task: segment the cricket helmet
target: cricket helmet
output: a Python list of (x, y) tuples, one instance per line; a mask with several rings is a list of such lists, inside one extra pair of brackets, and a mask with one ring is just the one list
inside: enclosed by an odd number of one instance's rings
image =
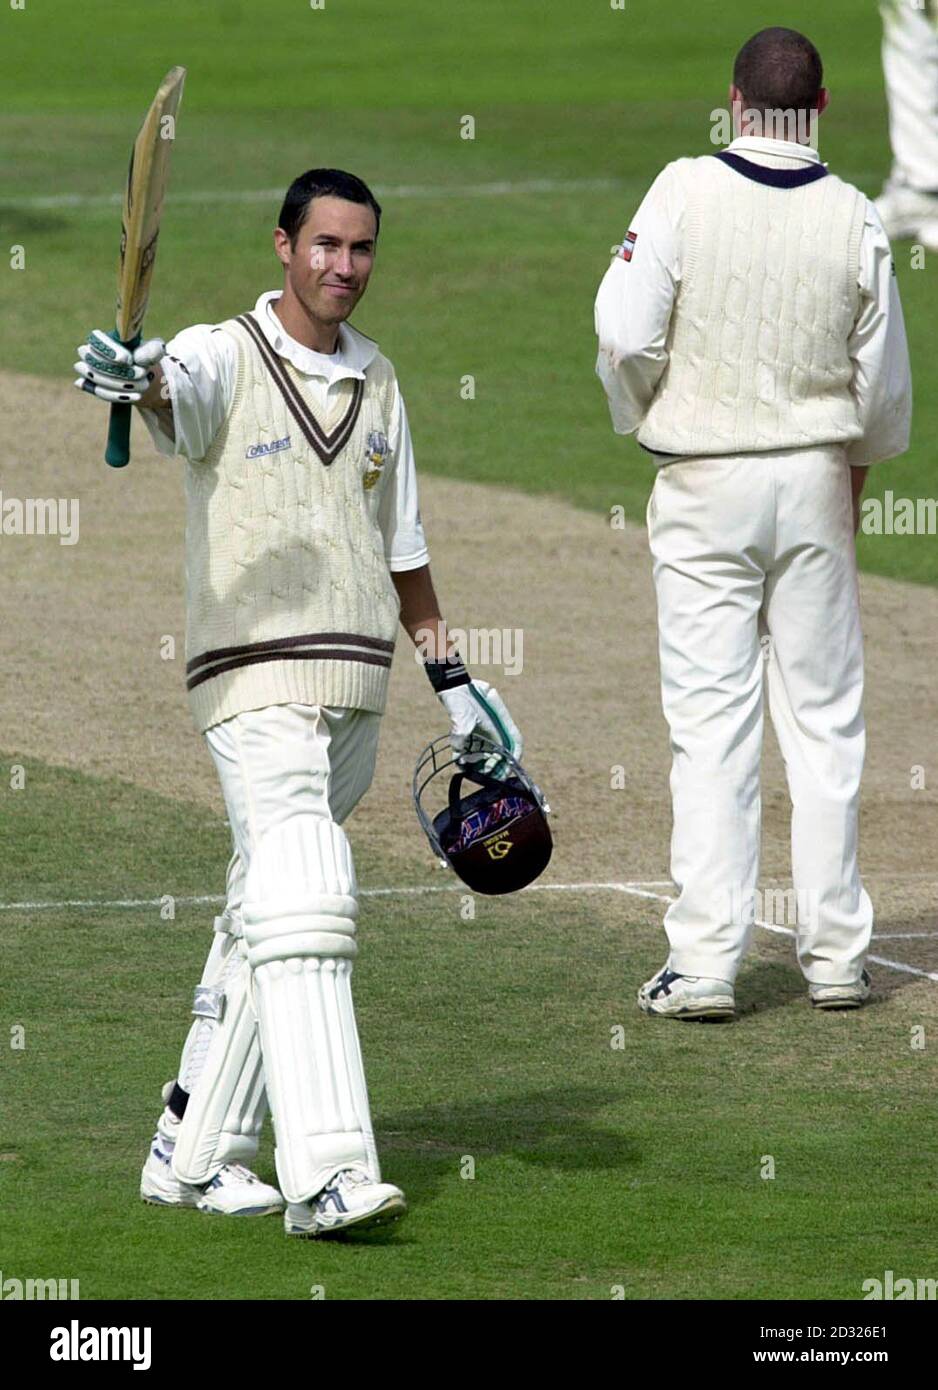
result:
[[(533, 882), (548, 864), (552, 851), (552, 838), (546, 815), (550, 808), (540, 790), (508, 750), (481, 734), (473, 734), (462, 754), (455, 754), (448, 734), (436, 739), (420, 754), (414, 774), (413, 793), (417, 815), (435, 853), (473, 890), (490, 896), (514, 892)], [(434, 815), (423, 804), (432, 782), (449, 777), (445, 806)], [(463, 782), (475, 783), (478, 790), (463, 794)]]

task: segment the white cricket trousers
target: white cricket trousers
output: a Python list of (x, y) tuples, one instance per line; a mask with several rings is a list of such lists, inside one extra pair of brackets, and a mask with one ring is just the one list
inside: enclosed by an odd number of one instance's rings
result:
[[(808, 981), (820, 984), (852, 983), (860, 977), (872, 930), (872, 904), (860, 881), (857, 862), (858, 799), (865, 747), (862, 647), (849, 470), (842, 447), (682, 461), (660, 467), (646, 513), (658, 610), (662, 705), (671, 732), (673, 817), (671, 872), (680, 894), (665, 916), (672, 969), (682, 974), (734, 981), (757, 918), (796, 930), (798, 960)], [(760, 772), (764, 679), (790, 791), (793, 894), (757, 894), (761, 824)]]
[[(266, 831), (297, 814), (325, 815), (342, 825), (370, 786), (374, 773), (381, 717), (369, 711), (286, 703), (239, 714), (206, 730), (205, 739), (218, 771), (235, 848), (228, 867), (226, 906), (219, 918), (200, 984), (210, 988), (222, 986), (243, 928), (241, 916), (245, 880), (254, 847)], [(192, 1090), (200, 1074), (214, 1024), (197, 1018), (184, 1045), (178, 1082), (187, 1093)]]
[(890, 136), (893, 153), (892, 180), (920, 191), (938, 191), (938, 23), (911, 0), (888, 0), (881, 5), (883, 20), (883, 68), (888, 103)]
[(244, 886), (253, 847), (266, 831), (298, 814), (325, 816), (342, 825), (369, 787), (374, 775), (381, 716), (368, 711), (286, 703), (242, 713), (208, 729), (204, 735), (218, 771), (234, 843), (234, 853), (229, 867), (226, 915), (239, 925)]

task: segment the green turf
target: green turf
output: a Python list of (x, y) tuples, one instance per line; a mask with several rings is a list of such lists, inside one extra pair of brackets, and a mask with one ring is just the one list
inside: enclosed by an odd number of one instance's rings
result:
[[(158, 13), (99, 0), (93, 11), (60, 0), (2, 13), (5, 117), (0, 133), (7, 174), (0, 208), (2, 244), (26, 246), (27, 270), (0, 276), (0, 363), (9, 368), (66, 377), (76, 341), (111, 314), (118, 214), (114, 205), (38, 207), (34, 199), (72, 194), (101, 198), (120, 192), (130, 140), (159, 76), (176, 61), (190, 68), (173, 169), (173, 193), (212, 201), (169, 203), (148, 326), (166, 335), (191, 322), (217, 320), (244, 308), (279, 279), (268, 242), (281, 191), (297, 172), (317, 162), (351, 167), (383, 190), (416, 185), (440, 192), (432, 197), (388, 193), (378, 267), (356, 320), (395, 360), (406, 392), (421, 470), (563, 496), (581, 507), (604, 511), (619, 503), (641, 521), (653, 471), (635, 444), (614, 437), (593, 368), (592, 300), (609, 256), (656, 171), (672, 157), (709, 151), (710, 110), (723, 103), (732, 54), (749, 32), (780, 19), (776, 6), (696, 0), (666, 5), (569, 4), (568, 0), (495, 0), (329, 3), (319, 12), (298, 1), (164, 0)], [(870, 193), (877, 192), (889, 162), (876, 7), (849, 0), (790, 0), (783, 22), (808, 29), (824, 53), (834, 101), (823, 121), (822, 156)], [(931, 442), (938, 430), (937, 397), (919, 388), (912, 450), (903, 460), (873, 472), (869, 495), (929, 496), (934, 490)], [(938, 299), (933, 258), (915, 270), (906, 245), (896, 252), (917, 380), (924, 382), (936, 347)], [(938, 583), (935, 537), (863, 536), (859, 561), (869, 571)], [(482, 183), (529, 180), (614, 180), (613, 186), (482, 196), (466, 191)], [(265, 202), (226, 201), (224, 194), (272, 190)], [(476, 118), (476, 139), (459, 139), (460, 117)], [(476, 399), (462, 400), (460, 382), (474, 375)]]
[[(458, 897), (365, 899), (356, 993), (379, 1145), (387, 1176), (405, 1188), (412, 1208), (405, 1223), (340, 1246), (287, 1241), (276, 1218), (238, 1221), (146, 1207), (136, 1197), (138, 1171), (157, 1114), (159, 1086), (174, 1073), (192, 989), (208, 945), (213, 907), (181, 908), (166, 922), (153, 907), (0, 912), (4, 1032), (22, 1024), (26, 1046), (5, 1056), (0, 1124), (0, 1264), (5, 1278), (78, 1278), (82, 1298), (308, 1299), (321, 1287), (327, 1299), (611, 1299), (620, 1288), (626, 1298), (857, 1298), (867, 1277), (931, 1275), (938, 1147), (933, 1117), (935, 1056), (909, 1048), (909, 1025), (919, 1021), (900, 988), (855, 1016), (812, 1016), (789, 955), (769, 941), (741, 979), (739, 1023), (715, 1028), (645, 1020), (634, 1007), (634, 986), (660, 963), (661, 937), (656, 921), (600, 896), (535, 895), (478, 904), (475, 921), (461, 920)], [(2, 901), (218, 892), (229, 842), (224, 825), (187, 805), (5, 754), (1, 765), (25, 760), (29, 791), (0, 793), (7, 866)], [(414, 871), (431, 876), (431, 861), (413, 821)], [(381, 864), (361, 859), (364, 888), (386, 884)], [(759, 1177), (765, 1154), (775, 1158), (775, 1179)], [(273, 1176), (268, 1138), (258, 1168)]]

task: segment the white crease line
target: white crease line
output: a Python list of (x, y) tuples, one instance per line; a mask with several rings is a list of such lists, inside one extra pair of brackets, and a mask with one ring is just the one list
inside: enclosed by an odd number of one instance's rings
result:
[[(427, 199), (448, 199), (567, 192), (610, 191), (624, 186), (622, 180), (607, 178), (562, 180), (546, 179), (504, 180), (462, 185), (375, 185), (373, 191), (378, 198)], [(166, 204), (177, 205), (276, 203), (282, 202), (284, 189), (278, 188), (227, 192), (219, 190), (195, 190), (167, 195)], [(8, 208), (41, 209), (101, 207), (118, 207), (122, 204), (123, 194), (72, 194), (38, 195), (21, 198), (6, 196), (0, 202)]]
[[(893, 970), (918, 976), (938, 982), (938, 972), (932, 972), (882, 957), (870, 954), (866, 960)], [(755, 919), (754, 925), (773, 933), (795, 938), (796, 934), (793, 928), (768, 923), (759, 919)], [(618, 885), (624, 892), (669, 903), (676, 901), (673, 897), (631, 888), (627, 884)]]
[[(0, 911), (31, 911), (67, 908), (107, 908), (162, 907), (164, 899), (99, 900), (71, 900), (40, 902), (0, 903)], [(540, 892), (612, 891), (650, 900), (673, 903), (675, 898), (630, 883), (587, 882), (570, 884), (532, 884), (523, 893)], [(364, 897), (413, 896), (466, 892), (465, 886), (457, 884), (363, 889), (360, 895)], [(883, 967), (938, 982), (938, 972), (933, 972), (870, 954), (868, 960)], [(204, 905), (224, 902), (224, 895), (191, 896), (173, 898), (174, 905)], [(768, 923), (756, 918), (754, 925), (772, 933), (794, 938), (796, 934), (792, 928)]]
[[(0, 911), (34, 911), (70, 908), (123, 908), (162, 907), (164, 898), (148, 899), (31, 901), (7, 903), (0, 903)], [(174, 897), (173, 902), (177, 905), (201, 905), (224, 902), (224, 895), (205, 895), (193, 897)]]
[(872, 962), (897, 971), (914, 975), (934, 981), (938, 981), (938, 972), (924, 970), (875, 955), (869, 954), (866, 959)]
[[(33, 911), (72, 908), (125, 908), (162, 907), (164, 898), (144, 899), (25, 901), (0, 904), (0, 911)], [(442, 893), (470, 892), (464, 885), (449, 883), (437, 885), (425, 885), (361, 889), (359, 895), (365, 897), (406, 896), (418, 896)], [(616, 883), (587, 883), (566, 884), (533, 884), (522, 891), (527, 892), (545, 891), (560, 892), (587, 891), (624, 891), (628, 885)], [(175, 896), (168, 894), (176, 906), (194, 906), (225, 902), (225, 895)]]
[(938, 930), (933, 932), (905, 933), (873, 933), (873, 940), (905, 940), (930, 939), (938, 937)]

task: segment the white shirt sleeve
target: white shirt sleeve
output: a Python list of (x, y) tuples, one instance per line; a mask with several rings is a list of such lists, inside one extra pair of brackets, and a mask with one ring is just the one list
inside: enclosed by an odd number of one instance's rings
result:
[(596, 370), (607, 396), (614, 429), (619, 434), (631, 434), (640, 427), (668, 361), (666, 341), (681, 272), (679, 252), (681, 223), (686, 199), (674, 163), (659, 174), (629, 226), (629, 239), (634, 238), (630, 261), (617, 252), (603, 278), (595, 301), (594, 320), (599, 346)]
[(384, 538), (387, 563), (391, 573), (420, 568), (430, 562), (420, 515), (415, 462), (406, 410), (396, 382), (388, 442), (391, 455), (391, 473), (379, 503), (378, 522)]
[(167, 343), (167, 353), (160, 363), (170, 393), (174, 437), (165, 434), (163, 425), (168, 423), (166, 412), (144, 410), (140, 412), (158, 451), (167, 456), (181, 455), (193, 461), (202, 460), (227, 414), (234, 392), (237, 368), (237, 346), (228, 333), (211, 325), (201, 324), (184, 329)]
[(849, 353), (855, 370), (851, 386), (864, 435), (847, 447), (848, 462), (854, 466), (866, 466), (898, 456), (909, 448), (912, 401), (911, 374), (903, 314), (889, 241), (873, 204), (868, 202), (867, 215), (861, 242), (859, 279), (861, 307), (849, 344)]

